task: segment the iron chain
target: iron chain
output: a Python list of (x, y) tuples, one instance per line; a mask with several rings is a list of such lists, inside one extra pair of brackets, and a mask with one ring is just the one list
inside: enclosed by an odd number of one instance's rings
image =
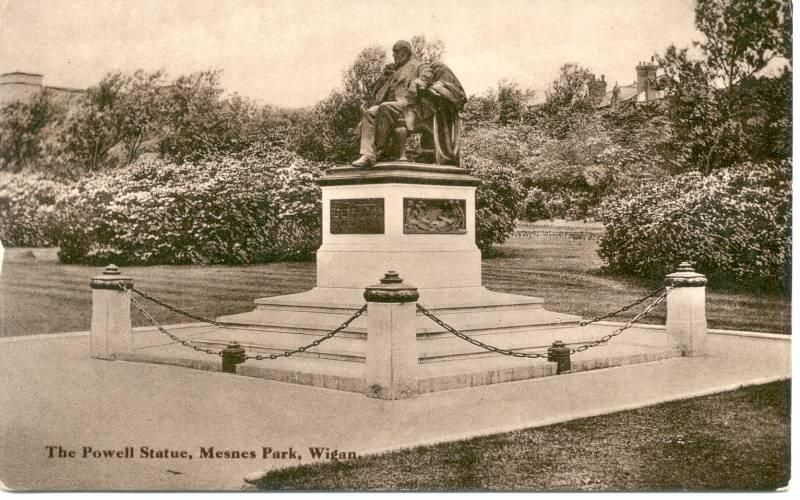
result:
[(647, 295), (615, 311), (610, 313), (593, 319), (588, 321), (581, 321), (580, 324), (581, 327), (586, 326), (590, 324), (595, 323), (608, 318), (614, 317), (622, 313), (627, 311), (632, 308), (643, 303), (648, 299), (654, 297), (664, 291), (667, 287), (661, 287), (651, 292)]
[(267, 359), (274, 360), (281, 356), (288, 357), (298, 353), (300, 353), (317, 346), (329, 339), (348, 327), (353, 321), (362, 315), (367, 309), (367, 304), (365, 304), (347, 320), (338, 327), (325, 335), (309, 344), (290, 351), (286, 351), (281, 354), (257, 355), (247, 355), (244, 359), (249, 359), (262, 360)]
[(445, 323), (422, 306), (417, 303), (417, 309), (440, 326), (442, 327), (450, 333), (470, 343), (488, 351), (520, 358), (547, 358), (548, 354), (546, 352), (542, 353), (526, 353), (500, 348), (486, 344), (470, 337), (458, 331), (449, 325)]
[[(495, 347), (472, 338), (460, 332), (437, 317), (428, 310), (419, 304), (417, 304), (417, 309), (430, 319), (450, 333), (470, 343), (488, 351), (510, 356), (524, 358), (548, 358), (548, 352), (527, 353), (501, 348)], [(606, 342), (612, 338), (619, 335), (641, 319), (661, 303), (666, 298), (672, 287), (664, 287), (652, 293), (640, 300), (630, 306), (626, 306), (623, 310), (629, 309), (635, 305), (643, 302), (648, 298), (655, 296), (658, 292), (663, 292), (657, 299), (631, 320), (619, 329), (596, 340), (582, 345), (570, 350), (571, 354), (584, 351)], [(608, 315), (604, 317), (609, 317), (612, 315)]]
[[(152, 324), (160, 331), (176, 342), (182, 345), (193, 349), (211, 354), (222, 356), (222, 351), (215, 351), (197, 346), (186, 340), (176, 336), (161, 326), (141, 305), (133, 296), (131, 291), (172, 311), (196, 320), (216, 326), (224, 328), (226, 324), (205, 318), (201, 316), (186, 312), (174, 306), (172, 306), (140, 290), (134, 288), (129, 289), (120, 284), (120, 289), (126, 292), (135, 306), (148, 320)], [(362, 315), (367, 309), (367, 304), (365, 304), (347, 320), (338, 327), (320, 338), (305, 346), (279, 354), (259, 355), (247, 355), (244, 359), (253, 359), (258, 360), (269, 359), (273, 360), (282, 357), (288, 357), (298, 353), (301, 353), (319, 345), (323, 342), (331, 338), (346, 328), (356, 319)]]
[(663, 287), (663, 293), (657, 299), (631, 320), (621, 327), (610, 334), (608, 334), (594, 341), (582, 345), (570, 350), (571, 353), (578, 353), (606, 342), (612, 338), (619, 335), (641, 319), (651, 311), (663, 301), (665, 300), (672, 287)]
[(197, 315), (184, 311), (174, 306), (168, 304), (134, 287), (132, 291), (146, 299), (151, 301), (169, 310), (192, 319), (224, 328), (226, 326), (219, 322)]
[[(637, 322), (664, 301), (672, 287), (667, 286), (653, 291), (642, 298), (616, 311), (586, 322), (581, 322), (579, 326), (585, 326), (619, 314), (632, 308), (661, 293), (659, 297), (631, 320), (615, 331), (596, 340), (569, 350), (572, 354), (582, 352), (598, 345), (602, 344), (619, 335)], [(225, 328), (222, 323), (183, 311), (178, 308), (165, 303), (135, 288), (129, 289), (120, 284), (120, 289), (124, 291), (138, 310), (161, 332), (177, 343), (201, 352), (222, 356), (222, 351), (216, 351), (198, 346), (169, 332), (154, 319), (133, 296), (131, 291), (172, 311), (202, 322)], [(548, 352), (527, 353), (501, 348), (487, 344), (463, 334), (437, 317), (417, 302), (417, 309), (445, 330), (459, 338), (488, 351), (519, 358), (548, 358)], [(274, 360), (280, 357), (289, 357), (295, 354), (304, 352), (319, 345), (344, 330), (367, 310), (367, 304), (365, 304), (337, 328), (307, 345), (280, 354), (258, 355), (246, 355), (245, 359), (263, 360), (267, 359)]]
[(119, 287), (124, 291), (125, 291), (134, 305), (145, 317), (148, 321), (156, 327), (159, 331), (167, 336), (174, 341), (177, 342), (186, 347), (190, 347), (196, 351), (205, 352), (206, 354), (222, 356), (222, 352), (198, 346), (186, 340), (176, 336), (167, 330), (156, 321), (133, 296), (130, 290), (123, 286)]

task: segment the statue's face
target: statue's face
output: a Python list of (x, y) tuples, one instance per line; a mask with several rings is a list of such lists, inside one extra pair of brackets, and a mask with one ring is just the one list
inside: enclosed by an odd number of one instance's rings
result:
[(394, 47), (393, 50), (393, 56), (395, 65), (399, 65), (405, 62), (410, 58), (410, 54), (405, 48), (401, 47)]

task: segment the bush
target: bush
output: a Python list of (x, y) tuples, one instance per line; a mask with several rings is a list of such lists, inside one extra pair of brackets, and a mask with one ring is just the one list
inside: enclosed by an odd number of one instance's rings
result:
[(502, 243), (513, 233), (517, 220), (521, 215), (525, 193), (522, 185), (518, 182), (516, 172), (511, 168), (497, 165), (492, 162), (482, 161), (475, 161), (469, 167), (470, 173), (482, 180), (476, 192), (476, 242), (481, 251), (491, 255), (493, 243)]
[(544, 220), (554, 218), (548, 205), (549, 193), (535, 187), (529, 189), (524, 202), (523, 216), (525, 220), (530, 221)]
[(33, 174), (15, 174), (5, 173), (0, 175), (0, 240), (5, 247), (38, 247), (55, 245), (57, 237), (56, 232), (59, 225), (59, 218), (56, 209), (57, 200), (66, 193), (68, 186)]
[(599, 255), (605, 260), (610, 271), (658, 278), (674, 270), (681, 261), (686, 260), (694, 263), (698, 271), (708, 275), (712, 283), (734, 283), (788, 290), (791, 279), (791, 162), (748, 164), (718, 171), (708, 176), (693, 172), (674, 177), (662, 183), (642, 185), (635, 195), (606, 201), (601, 208), (601, 215), (607, 230), (600, 241)]
[(203, 163), (179, 165), (157, 161), (139, 163), (109, 174), (100, 174), (79, 182), (61, 202), (60, 208), (65, 213), (62, 233), (59, 241), (61, 262), (140, 264), (238, 264), (307, 257), (318, 247), (320, 236), (320, 193), (313, 179), (319, 175), (321, 166), (279, 149), (272, 149)]

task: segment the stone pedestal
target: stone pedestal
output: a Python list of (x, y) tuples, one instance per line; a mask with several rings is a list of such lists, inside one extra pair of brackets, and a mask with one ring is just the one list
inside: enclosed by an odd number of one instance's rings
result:
[(678, 271), (666, 276), (665, 283), (674, 287), (667, 297), (666, 333), (682, 351), (684, 356), (701, 356), (706, 352), (707, 325), (705, 311), (705, 288), (707, 281), (705, 276), (695, 272), (688, 262), (682, 262), (679, 267)]
[[(483, 287), (481, 277), (481, 254), (475, 242), (475, 191), (480, 181), (461, 168), (403, 162), (379, 163), (369, 168), (339, 167), (330, 170), (321, 178), (323, 222), (322, 244), (317, 253), (317, 286), (309, 292), (256, 299), (256, 311), (219, 318), (227, 322), (259, 325), (272, 331), (239, 338), (242, 343), (252, 346), (269, 344), (275, 353), (296, 347), (337, 327), (364, 304), (363, 291), (390, 268), (418, 288), (419, 303), (452, 326), (485, 342), (513, 349), (548, 347), (559, 337), (558, 329), (578, 325), (580, 317), (544, 310), (542, 298), (494, 292)], [(424, 316), (411, 314), (417, 339), (419, 362), (438, 361), (467, 356), (486, 356), (486, 351), (453, 336)], [(372, 321), (380, 307), (351, 323), (346, 331), (316, 348), (314, 355), (331, 359), (363, 362), (368, 348), (368, 321)], [(572, 342), (588, 340), (580, 334)]]
[(369, 169), (346, 167), (333, 168), (319, 182), (322, 188), (323, 242), (317, 253), (317, 287), (352, 288), (362, 290), (388, 269), (393, 269), (408, 281), (423, 289), (477, 287), (481, 285), (481, 254), (475, 242), (475, 190), (480, 181), (459, 168), (407, 163), (380, 163)]
[(111, 360), (115, 359), (115, 354), (132, 351), (131, 317), (130, 310), (130, 298), (121, 287), (133, 288), (133, 280), (129, 277), (121, 274), (117, 266), (112, 264), (105, 269), (102, 275), (96, 276), (91, 279), (90, 284), (92, 291), (93, 301), (91, 331), (91, 356), (95, 358)]

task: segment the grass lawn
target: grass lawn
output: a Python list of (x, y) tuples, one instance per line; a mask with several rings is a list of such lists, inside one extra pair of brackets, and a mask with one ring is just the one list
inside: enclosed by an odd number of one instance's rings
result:
[(790, 475), (789, 382), (779, 382), (725, 393), (543, 427), (337, 462), (310, 465), (270, 472), (258, 484), (259, 489), (272, 490), (518, 490), (577, 491), (773, 490), (787, 485)]
[[(544, 297), (546, 308), (559, 312), (576, 314), (588, 319), (612, 311), (640, 297), (661, 283), (603, 275), (599, 270), (603, 262), (595, 255), (597, 242), (564, 238), (546, 239), (515, 238), (500, 247), (499, 256), (483, 261), (483, 283), (492, 290)], [(6, 249), (0, 273), (0, 336), (11, 336), (89, 330), (91, 318), (91, 294), (88, 284), (91, 277), (102, 272), (100, 268), (58, 264), (55, 249), (13, 249)], [(181, 308), (209, 317), (252, 310), (254, 298), (301, 292), (315, 285), (315, 263), (305, 262), (232, 267), (222, 266), (162, 266), (125, 268), (124, 272), (134, 278), (136, 287)], [(710, 328), (749, 330), (790, 334), (791, 301), (786, 296), (709, 291), (707, 297), (707, 315)], [(147, 308), (164, 324), (186, 322), (184, 318), (154, 305)], [(659, 306), (644, 322), (664, 324), (665, 306)], [(138, 314), (133, 314), (134, 325), (143, 327), (147, 322)], [(636, 311), (621, 318), (631, 319)]]

